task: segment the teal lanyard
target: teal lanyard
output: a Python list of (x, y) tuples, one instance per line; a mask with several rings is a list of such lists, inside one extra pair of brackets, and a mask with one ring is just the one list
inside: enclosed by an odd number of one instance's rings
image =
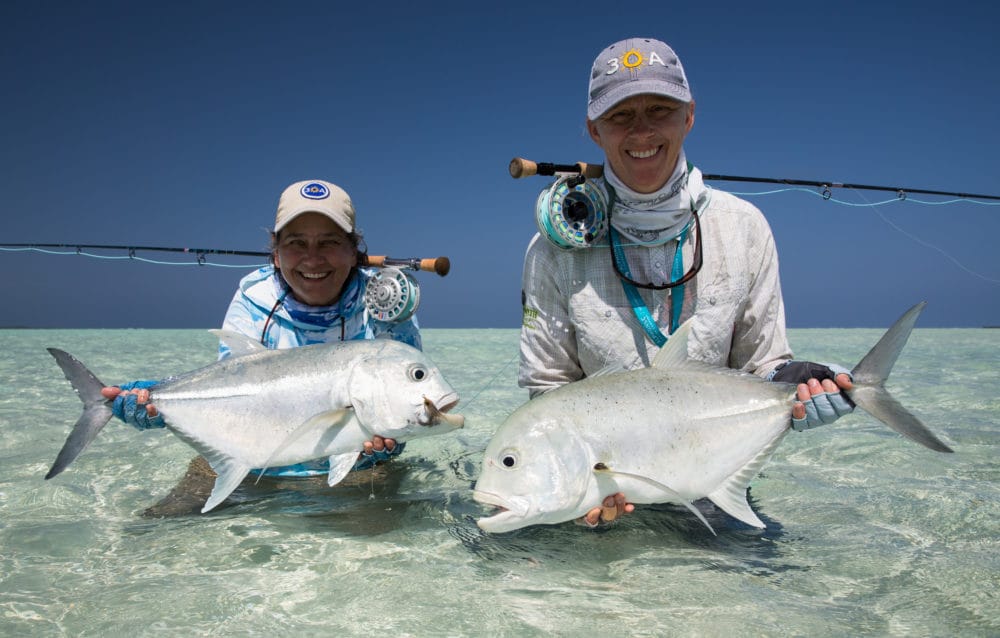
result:
[[(631, 282), (621, 279), (622, 286), (634, 313), (647, 336), (657, 347), (662, 347), (668, 339), (659, 328), (637, 289)], [(633, 279), (617, 232), (611, 224), (611, 213), (617, 197), (614, 189), (608, 184), (609, 195), (608, 218), (609, 235), (612, 247), (613, 256), (618, 268), (627, 278)], [(679, 327), (685, 292), (685, 283), (670, 288), (671, 308), (670, 335)], [(690, 223), (682, 231), (678, 238), (671, 273), (671, 282), (679, 280), (683, 275), (683, 259), (682, 248), (690, 227)]]
[[(632, 307), (634, 313), (650, 340), (659, 347), (663, 346), (668, 338), (661, 332), (644, 301), (635, 286), (627, 281), (621, 280), (624, 291)], [(669, 333), (673, 333), (678, 327), (685, 293), (685, 285), (681, 284), (670, 290), (671, 304), (671, 317)], [(617, 233), (614, 228), (609, 226), (609, 231), (615, 258), (619, 263), (619, 267), (626, 276), (631, 278), (631, 273)], [(676, 282), (683, 274), (683, 263), (682, 246), (687, 236), (688, 228), (686, 227), (679, 236), (671, 273), (671, 280)]]

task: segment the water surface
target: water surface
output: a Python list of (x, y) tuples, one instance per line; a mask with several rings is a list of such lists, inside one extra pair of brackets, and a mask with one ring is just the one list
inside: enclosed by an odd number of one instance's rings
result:
[[(114, 420), (66, 472), (48, 482), (43, 479), (82, 405), (44, 348), (57, 346), (75, 355), (106, 383), (167, 376), (213, 362), (215, 339), (200, 330), (0, 330), (0, 626), (1, 635), (216, 635), (247, 634), (369, 636), (541, 636), (545, 635), (726, 636), (796, 635), (1000, 636), (1000, 467), (997, 462), (1000, 430), (1000, 330), (916, 329), (888, 382), (892, 392), (957, 451), (948, 456), (911, 444), (860, 411), (828, 427), (788, 436), (751, 488), (752, 504), (769, 528), (756, 531), (699, 502), (719, 536), (712, 536), (686, 509), (668, 506), (645, 507), (609, 529), (593, 532), (570, 524), (535, 527), (503, 535), (486, 535), (473, 522), (483, 511), (469, 491), (491, 432), (527, 397), (516, 385), (516, 330), (425, 330), (425, 350), (459, 391), (468, 426), (454, 435), (411, 441), (401, 458), (377, 470), (358, 473), (332, 490), (322, 480), (245, 483), (227, 504), (210, 513), (151, 519), (141, 513), (172, 490), (194, 452), (167, 431), (138, 432)], [(880, 336), (881, 330), (790, 330), (798, 357), (852, 366)]]

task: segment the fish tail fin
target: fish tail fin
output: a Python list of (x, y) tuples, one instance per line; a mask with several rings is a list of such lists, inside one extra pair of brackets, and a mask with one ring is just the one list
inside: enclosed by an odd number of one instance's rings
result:
[(83, 412), (71, 431), (49, 472), (45, 475), (45, 479), (50, 479), (65, 470), (94, 439), (112, 417), (111, 403), (100, 394), (104, 384), (78, 360), (64, 351), (54, 348), (47, 348), (48, 352), (52, 355), (84, 404)]
[(898, 433), (933, 450), (941, 452), (954, 452), (946, 445), (886, 390), (884, 384), (909, 337), (919, 315), (927, 303), (921, 302), (907, 311), (882, 337), (852, 371), (855, 387), (847, 393), (854, 403)]

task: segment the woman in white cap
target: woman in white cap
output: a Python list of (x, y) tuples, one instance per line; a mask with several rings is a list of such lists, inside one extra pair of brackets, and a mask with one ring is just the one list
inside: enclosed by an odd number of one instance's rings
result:
[[(831, 422), (854, 408), (841, 389), (851, 389), (850, 375), (841, 367), (793, 360), (787, 338), (774, 239), (766, 220), (755, 206), (730, 194), (704, 186), (700, 171), (686, 159), (682, 143), (694, 125), (695, 105), (680, 59), (668, 45), (653, 38), (632, 38), (613, 43), (597, 56), (591, 70), (586, 125), (591, 138), (605, 153), (603, 178), (595, 181), (606, 197), (610, 222), (602, 244), (570, 250), (537, 233), (526, 251), (523, 274), (524, 321), (521, 329), (519, 383), (532, 397), (595, 373), (615, 362), (630, 368), (645, 367), (678, 325), (693, 316), (688, 355), (716, 365), (744, 370), (770, 379), (801, 384), (791, 424), (797, 430)], [(634, 508), (622, 493), (608, 497), (582, 519), (588, 526), (612, 520)]]
[[(362, 236), (356, 230), (353, 203), (345, 190), (321, 179), (294, 183), (287, 187), (280, 197), (271, 238), (271, 263), (249, 274), (242, 279), (225, 316), (222, 328), (250, 337), (272, 350), (326, 342), (387, 337), (423, 349), (415, 316), (396, 323), (379, 321), (367, 311), (363, 299), (370, 272), (358, 266), (363, 250)], [(163, 420), (148, 401), (148, 390), (156, 381), (137, 381), (104, 389), (104, 396), (115, 399), (112, 411), (122, 420), (140, 429), (164, 427)], [(375, 436), (361, 451), (355, 469), (367, 468), (402, 452), (405, 444)], [(301, 477), (325, 475), (330, 467), (326, 458), (311, 462), (265, 470), (266, 476)], [(211, 470), (200, 457), (193, 462), (188, 474), (203, 474)], [(230, 356), (229, 348), (220, 343), (220, 359)]]

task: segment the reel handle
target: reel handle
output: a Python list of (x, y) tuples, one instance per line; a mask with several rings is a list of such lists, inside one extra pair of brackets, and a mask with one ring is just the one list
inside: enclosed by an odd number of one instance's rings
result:
[(510, 161), (508, 169), (511, 177), (516, 179), (536, 175), (550, 176), (559, 173), (576, 173), (592, 179), (601, 177), (603, 173), (603, 165), (580, 162), (573, 164), (556, 164), (544, 162), (536, 162), (522, 158), (515, 157)]
[(393, 267), (430, 272), (434, 272), (443, 277), (450, 271), (450, 261), (447, 257), (429, 258), (394, 258), (387, 256), (377, 256), (367, 255), (361, 259), (361, 263), (358, 265), (377, 267)]

